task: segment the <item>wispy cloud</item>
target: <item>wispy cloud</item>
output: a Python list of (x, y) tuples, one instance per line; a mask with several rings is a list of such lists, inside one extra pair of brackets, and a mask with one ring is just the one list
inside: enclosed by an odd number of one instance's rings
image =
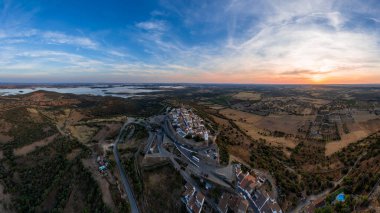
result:
[(377, 23), (380, 23), (380, 19), (375, 18), (371, 18), (369, 19)]
[(290, 71), (286, 71), (281, 73), (283, 75), (306, 75), (304, 74), (309, 75), (321, 75), (331, 73), (331, 71), (323, 71), (307, 70), (294, 70)]
[(9, 0), (2, 0), (0, 3), (0, 29), (17, 29), (26, 25), (30, 25), (30, 23), (33, 17), (38, 10), (38, 8), (35, 8), (31, 10), (26, 11), (17, 1)]
[(136, 26), (137, 27), (144, 30), (150, 30), (161, 31), (165, 31), (167, 29), (167, 25), (164, 21), (160, 20), (151, 20), (153, 21), (149, 21), (141, 22), (137, 23)]
[[(207, 59), (198, 64), (198, 70), (202, 70), (199, 75), (208, 76), (210, 81), (214, 79), (220, 80), (219, 75), (229, 76), (234, 75), (238, 81), (255, 82), (265, 76), (265, 82), (279, 82), (282, 77), (292, 78), (317, 75), (322, 75), (340, 81), (344, 80), (345, 73), (350, 72), (359, 77), (365, 72), (375, 80), (380, 81), (380, 62), (376, 59), (380, 57), (379, 36), (376, 32), (360, 27), (352, 28), (357, 21), (347, 11), (343, 11), (338, 2), (328, 1), (313, 2), (297, 1), (293, 2), (283, 1), (231, 1), (227, 7), (227, 15), (219, 6), (215, 6), (217, 11), (210, 20), (215, 20), (213, 24), (220, 24), (223, 20), (228, 29), (228, 39), (219, 43), (219, 48), (216, 54), (210, 46), (205, 46), (199, 51), (195, 51), (195, 55), (202, 55)], [(233, 18), (229, 19), (224, 17), (236, 17), (242, 20), (247, 19), (254, 20), (246, 25), (246, 29), (242, 30), (236, 27)], [(196, 15), (192, 21), (199, 21)], [(224, 81), (232, 79), (226, 77)], [(254, 8), (249, 11), (245, 8)]]
[[(48, 29), (33, 25), (30, 21), (37, 10), (24, 12), (21, 6), (7, 0), (0, 12), (0, 67), (0, 78), (11, 73), (44, 73), (51, 76), (64, 77), (63, 71), (72, 77), (92, 74), (91, 79), (116, 80), (163, 81), (206, 82), (280, 83), (312, 81), (315, 77), (330, 79), (331, 82), (344, 82), (348, 72), (356, 78), (351, 81), (364, 82), (380, 82), (380, 31), (372, 26), (380, 23), (379, 7), (374, 2), (366, 4), (360, 1), (313, 1), (299, 0), (293, 1), (271, 0), (232, 0), (183, 2), (179, 1), (161, 1), (161, 7), (146, 12), (147, 16), (115, 29), (98, 29), (109, 32), (109, 36), (100, 36), (97, 31), (76, 30)], [(129, 31), (121, 36), (119, 31)]]
[(49, 32), (42, 32), (42, 36), (46, 41), (47, 43), (64, 44), (71, 45), (75, 45), (80, 47), (84, 47), (94, 49), (98, 47), (98, 44), (94, 41), (89, 38), (85, 37), (68, 35), (63, 33), (57, 32), (51, 32), (47, 31)]

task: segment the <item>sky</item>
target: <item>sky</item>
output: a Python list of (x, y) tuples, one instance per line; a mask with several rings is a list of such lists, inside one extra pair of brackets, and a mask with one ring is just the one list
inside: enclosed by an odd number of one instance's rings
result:
[(0, 82), (41, 83), (48, 82), (55, 83), (67, 82), (168, 83), (172, 82), (187, 83), (234, 83), (272, 84), (357, 84), (380, 83), (380, 0), (305, 0), (301, 1), (265, 0), (81, 0), (0, 0)]

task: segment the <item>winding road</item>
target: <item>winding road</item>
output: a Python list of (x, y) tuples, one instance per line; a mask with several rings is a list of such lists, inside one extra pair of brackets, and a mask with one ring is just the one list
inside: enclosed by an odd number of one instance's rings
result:
[[(124, 124), (119, 133), (119, 134), (116, 139), (113, 147), (113, 151), (115, 158), (116, 163), (120, 173), (121, 180), (123, 184), (125, 191), (127, 194), (130, 206), (131, 212), (134, 213), (139, 213), (139, 211), (137, 203), (130, 185), (124, 168), (122, 164), (121, 163), (119, 153), (117, 149), (117, 146), (119, 142), (123, 140), (122, 134), (123, 136), (123, 131), (133, 122), (128, 119), (128, 121)], [(126, 137), (130, 138), (133, 134), (134, 131), (130, 131), (132, 132)]]

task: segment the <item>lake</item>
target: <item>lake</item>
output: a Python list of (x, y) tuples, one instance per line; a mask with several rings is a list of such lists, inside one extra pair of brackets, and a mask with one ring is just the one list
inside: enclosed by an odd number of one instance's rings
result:
[(0, 96), (5, 96), (25, 94), (40, 90), (55, 92), (62, 93), (68, 93), (80, 95), (108, 96), (127, 98), (142, 95), (139, 93), (151, 93), (164, 91), (166, 90), (154, 89), (147, 89), (142, 87), (132, 86), (126, 86), (104, 87), (86, 87), (62, 87), (58, 88), (54, 87), (45, 87), (23, 88), (0, 89)]

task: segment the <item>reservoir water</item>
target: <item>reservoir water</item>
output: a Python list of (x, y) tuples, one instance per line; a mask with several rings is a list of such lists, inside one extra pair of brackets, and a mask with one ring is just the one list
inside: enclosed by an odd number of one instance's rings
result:
[(40, 90), (55, 92), (62, 93), (68, 93), (82, 95), (108, 96), (120, 97), (125, 98), (141, 95), (141, 93), (151, 93), (158, 92), (166, 90), (160, 90), (159, 88), (155, 89), (149, 89), (141, 87), (133, 86), (125, 86), (103, 87), (102, 86), (96, 87), (90, 87), (81, 86), (77, 87), (45, 87), (23, 88), (0, 89), (0, 96), (5, 96), (25, 94)]

